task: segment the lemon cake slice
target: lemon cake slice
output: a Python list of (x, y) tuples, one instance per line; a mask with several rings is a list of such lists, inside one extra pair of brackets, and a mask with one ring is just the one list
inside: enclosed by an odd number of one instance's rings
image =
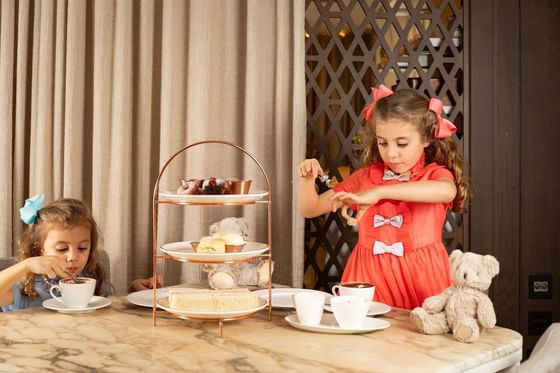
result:
[(195, 312), (221, 312), (234, 311), (257, 308), (260, 304), (259, 297), (252, 293), (246, 288), (219, 290), (184, 288), (179, 288), (175, 289), (170, 289), (168, 298), (170, 307)]
[(207, 237), (202, 237), (196, 249), (196, 252), (203, 253), (225, 253), (226, 249), (226, 244), (224, 240)]

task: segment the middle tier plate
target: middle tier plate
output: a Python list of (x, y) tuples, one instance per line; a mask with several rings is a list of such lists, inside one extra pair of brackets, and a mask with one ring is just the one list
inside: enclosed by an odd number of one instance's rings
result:
[(161, 246), (161, 251), (175, 258), (197, 262), (213, 263), (214, 262), (218, 263), (223, 262), (239, 260), (247, 260), (258, 256), (269, 250), (268, 244), (256, 242), (247, 242), (242, 252), (222, 253), (196, 253), (190, 243), (197, 241), (184, 241), (179, 242), (168, 243)]

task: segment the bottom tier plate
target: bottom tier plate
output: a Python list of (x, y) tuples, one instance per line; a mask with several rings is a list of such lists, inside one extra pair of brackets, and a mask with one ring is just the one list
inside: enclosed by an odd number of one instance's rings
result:
[(162, 298), (157, 301), (158, 307), (164, 310), (174, 314), (179, 317), (185, 318), (202, 319), (216, 320), (217, 319), (228, 319), (246, 316), (254, 313), (265, 308), (267, 305), (267, 301), (263, 299), (259, 299), (259, 307), (243, 310), (230, 311), (210, 312), (199, 312), (189, 311), (182, 309), (170, 308), (168, 298)]

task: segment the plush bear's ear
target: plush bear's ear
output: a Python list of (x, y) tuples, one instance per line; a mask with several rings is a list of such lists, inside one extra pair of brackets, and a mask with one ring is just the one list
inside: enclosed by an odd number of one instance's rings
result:
[(490, 255), (485, 255), (483, 258), (483, 262), (489, 270), (489, 274), (490, 273), (492, 277), (498, 274), (499, 272), (499, 263), (496, 258)]
[(463, 254), (464, 253), (460, 250), (457, 249), (453, 251), (452, 252), (449, 257), (451, 263), (455, 262), (456, 260), (461, 258)]

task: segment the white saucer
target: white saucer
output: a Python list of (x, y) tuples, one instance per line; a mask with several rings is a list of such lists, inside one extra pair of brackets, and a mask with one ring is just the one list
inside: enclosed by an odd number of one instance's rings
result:
[[(294, 308), (293, 300), (292, 299), (292, 295), (301, 292), (310, 292), (319, 293), (325, 295), (325, 302), (328, 303), (332, 295), (328, 293), (321, 291), (311, 289), (293, 288), (272, 288), (272, 307), (277, 308)], [(265, 300), (268, 300), (268, 289), (262, 289), (258, 290), (252, 292)]]
[[(127, 301), (132, 304), (144, 307), (153, 307), (153, 289), (143, 290), (134, 292), (127, 295)], [(156, 291), (156, 301), (162, 298), (168, 297), (169, 292), (169, 288), (157, 288)]]
[(93, 296), (91, 300), (86, 307), (82, 308), (72, 308), (67, 306), (62, 302), (54, 298), (46, 299), (48, 300), (43, 301), (42, 306), (45, 308), (57, 311), (63, 313), (82, 313), (91, 312), (97, 309), (103, 308), (109, 306), (111, 303), (111, 299), (99, 296)]
[(284, 318), (292, 327), (303, 330), (308, 331), (321, 333), (342, 334), (360, 334), (367, 333), (388, 328), (390, 323), (381, 319), (365, 317), (366, 318), (360, 328), (352, 329), (346, 329), (342, 328), (337, 324), (336, 320), (332, 314), (324, 314), (319, 325), (305, 325), (300, 323), (296, 314), (290, 314)]
[[(371, 316), (382, 315), (391, 311), (391, 307), (390, 306), (380, 302), (376, 302), (374, 301), (370, 303), (370, 304), (367, 316)], [(324, 307), (325, 311), (332, 312), (332, 307), (328, 304), (327, 303)]]

